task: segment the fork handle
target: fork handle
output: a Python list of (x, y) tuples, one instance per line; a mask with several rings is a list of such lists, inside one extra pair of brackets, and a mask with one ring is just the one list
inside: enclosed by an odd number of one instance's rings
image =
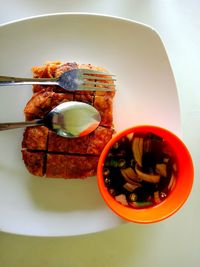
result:
[(48, 85), (57, 85), (57, 79), (55, 78), (24, 78), (14, 77), (4, 76), (0, 76), (0, 86), (4, 86), (19, 85), (39, 84)]

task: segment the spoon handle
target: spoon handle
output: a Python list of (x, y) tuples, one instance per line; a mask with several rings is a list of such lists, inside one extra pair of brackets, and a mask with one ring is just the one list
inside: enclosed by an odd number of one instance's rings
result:
[(0, 131), (13, 129), (26, 127), (31, 126), (36, 126), (45, 124), (43, 122), (43, 120), (39, 119), (37, 120), (30, 121), (24, 122), (14, 122), (0, 123)]
[(51, 78), (22, 78), (16, 77), (4, 76), (0, 76), (0, 86), (20, 85), (36, 84), (57, 85), (57, 79)]

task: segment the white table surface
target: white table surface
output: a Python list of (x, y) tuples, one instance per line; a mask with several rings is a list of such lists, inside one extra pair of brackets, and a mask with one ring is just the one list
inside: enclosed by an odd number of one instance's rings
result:
[(149, 25), (157, 30), (165, 45), (170, 60), (177, 84), (180, 100), (183, 134), (183, 139), (192, 154), (195, 168), (195, 179), (192, 192), (187, 202), (179, 212), (170, 218), (158, 224), (148, 225), (140, 225), (128, 223), (111, 230), (94, 234), (72, 237), (46, 238), (19, 236), (0, 232), (0, 266), (5, 267), (17, 266), (24, 267), (40, 266), (57, 267), (71, 266), (76, 267), (89, 266), (142, 267), (146, 266), (151, 267), (170, 267), (174, 266), (189, 267), (195, 267), (200, 266), (200, 184), (199, 180), (200, 166), (200, 80), (199, 76), (200, 66), (200, 1), (196, 0), (123, 0), (103, 0), (99, 1), (93, 0), (76, 0), (72, 1), (62, 0), (0, 0), (0, 23), (7, 22), (26, 17), (50, 13), (65, 12), (84, 12), (105, 14), (118, 16), (138, 21)]

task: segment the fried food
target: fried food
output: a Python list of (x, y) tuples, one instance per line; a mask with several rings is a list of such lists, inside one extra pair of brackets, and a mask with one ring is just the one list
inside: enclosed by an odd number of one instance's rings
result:
[[(99, 127), (93, 132), (86, 136), (71, 139), (62, 137), (57, 135), (44, 126), (27, 127), (24, 132), (22, 144), (22, 154), (25, 165), (30, 173), (37, 176), (42, 176), (56, 178), (63, 178), (68, 179), (75, 178), (79, 178), (83, 179), (95, 175), (100, 154), (103, 148), (112, 137), (114, 132), (113, 123), (113, 104), (114, 90), (110, 92), (96, 92), (90, 91), (68, 92), (57, 86), (33, 85), (33, 94), (31, 98), (24, 109), (25, 117), (27, 121), (42, 118), (52, 109), (60, 103), (70, 101), (78, 101), (90, 104), (96, 108), (101, 113), (101, 121)], [(39, 78), (58, 77), (64, 72), (76, 68), (82, 68), (108, 72), (100, 67), (96, 67), (90, 64), (65, 63), (59, 62), (47, 62), (45, 65), (32, 67), (33, 77)]]

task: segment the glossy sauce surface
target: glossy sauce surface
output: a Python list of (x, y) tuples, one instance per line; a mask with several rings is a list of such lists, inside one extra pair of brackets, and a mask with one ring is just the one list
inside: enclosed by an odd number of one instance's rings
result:
[(138, 132), (123, 137), (112, 146), (107, 155), (103, 170), (104, 182), (110, 194), (119, 202), (123, 205), (135, 208), (144, 208), (162, 203), (170, 193), (175, 185), (178, 170), (175, 156), (173, 151), (169, 144), (162, 138), (150, 132)]

